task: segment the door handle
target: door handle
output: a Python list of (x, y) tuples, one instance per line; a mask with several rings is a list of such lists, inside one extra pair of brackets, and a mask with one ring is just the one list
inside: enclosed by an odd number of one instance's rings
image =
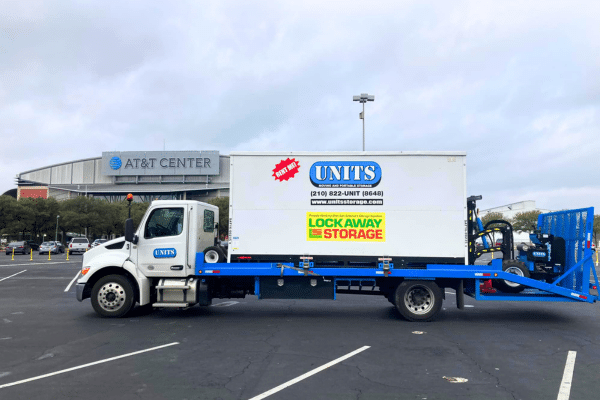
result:
[(183, 270), (183, 265), (173, 265), (175, 266), (171, 266), (170, 269), (173, 270)]

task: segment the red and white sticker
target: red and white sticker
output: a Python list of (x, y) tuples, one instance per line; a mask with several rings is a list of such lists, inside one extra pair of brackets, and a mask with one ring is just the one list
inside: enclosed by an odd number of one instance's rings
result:
[(300, 167), (299, 162), (294, 159), (287, 158), (286, 160), (282, 160), (281, 162), (277, 164), (273, 170), (273, 175), (271, 175), (275, 177), (275, 180), (283, 181), (287, 181), (295, 176), (295, 175), (299, 170)]

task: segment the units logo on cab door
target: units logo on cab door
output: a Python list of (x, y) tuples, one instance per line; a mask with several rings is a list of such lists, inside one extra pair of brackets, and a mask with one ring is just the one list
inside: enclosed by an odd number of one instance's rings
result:
[(154, 258), (172, 258), (176, 257), (177, 253), (176, 249), (174, 248), (158, 248), (153, 251)]
[(380, 183), (382, 174), (380, 165), (373, 161), (320, 161), (313, 164), (310, 169), (310, 180), (313, 185), (320, 188), (348, 188), (352, 187), (359, 188), (371, 188), (376, 186)]

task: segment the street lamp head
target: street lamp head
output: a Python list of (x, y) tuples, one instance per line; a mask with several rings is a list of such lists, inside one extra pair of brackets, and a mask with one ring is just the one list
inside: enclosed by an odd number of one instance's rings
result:
[(361, 103), (365, 103), (368, 101), (374, 101), (374, 95), (369, 95), (365, 93), (362, 93), (362, 94), (358, 96), (358, 95), (353, 96), (353, 101), (358, 101)]
[(374, 95), (369, 95), (366, 93), (361, 93), (360, 97), (357, 95), (353, 96), (353, 101), (357, 101), (363, 104), (363, 110), (364, 111), (359, 114), (359, 118), (362, 119), (363, 123), (363, 151), (365, 151), (365, 114), (364, 112), (365, 108), (364, 104), (369, 101), (374, 101)]

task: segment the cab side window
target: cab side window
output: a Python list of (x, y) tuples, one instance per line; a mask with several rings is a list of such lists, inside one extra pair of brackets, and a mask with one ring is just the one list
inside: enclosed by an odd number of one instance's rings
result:
[(148, 239), (152, 238), (172, 236), (176, 236), (181, 234), (183, 230), (183, 220), (184, 212), (183, 208), (161, 208), (153, 210), (147, 221), (144, 232), (144, 238)]
[(214, 230), (214, 211), (204, 209), (204, 221), (203, 226), (204, 232), (213, 232)]

